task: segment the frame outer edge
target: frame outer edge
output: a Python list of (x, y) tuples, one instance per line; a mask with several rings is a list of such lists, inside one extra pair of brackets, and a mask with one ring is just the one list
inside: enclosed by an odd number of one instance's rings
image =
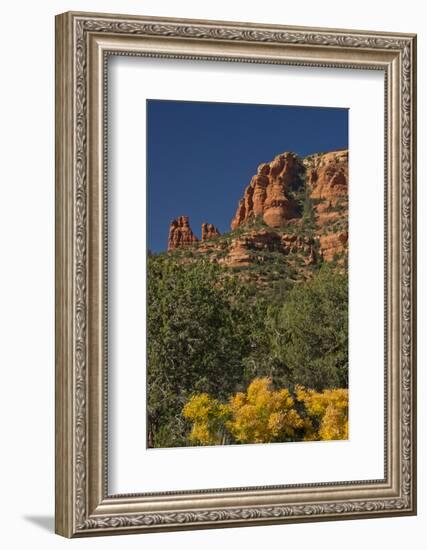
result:
[[(319, 29), (318, 35), (313, 28), (272, 26), (231, 22), (202, 21), (68, 12), (56, 17), (56, 360), (56, 407), (55, 412), (56, 434), (56, 487), (55, 532), (66, 537), (184, 529), (225, 527), (229, 526), (346, 519), (400, 515), (413, 515), (416, 511), (415, 371), (416, 271), (415, 198), (416, 156), (415, 124), (416, 106), (416, 35), (335, 29)], [(409, 90), (404, 103), (409, 107), (404, 124), (409, 142), (409, 169), (405, 174), (405, 198), (408, 202), (405, 214), (408, 231), (406, 253), (409, 269), (405, 284), (408, 304), (406, 321), (408, 341), (404, 373), (407, 377), (407, 413), (401, 427), (407, 436), (405, 442), (405, 492), (392, 499), (323, 503), (304, 503), (300, 506), (283, 506), (233, 509), (182, 511), (166, 513), (138, 514), (129, 509), (127, 514), (92, 516), (88, 502), (92, 473), (87, 461), (90, 442), (87, 414), (92, 410), (87, 376), (90, 359), (87, 354), (87, 248), (87, 168), (90, 163), (87, 158), (86, 63), (87, 45), (84, 38), (84, 32), (140, 34), (138, 27), (145, 27), (149, 36), (206, 40), (264, 43), (283, 43), (344, 48), (349, 51), (353, 49), (409, 52), (409, 62), (402, 74)], [(398, 114), (402, 114), (402, 105), (399, 101)], [(397, 246), (402, 246), (402, 235)]]
[(411, 215), (412, 224), (411, 226), (412, 248), (411, 246), (412, 273), (411, 288), (412, 292), (411, 296), (412, 310), (411, 320), (412, 334), (411, 342), (412, 358), (411, 364), (412, 370), (412, 384), (411, 389), (412, 405), (412, 439), (413, 443), (412, 456), (412, 485), (411, 490), (413, 515), (417, 515), (417, 34), (411, 38), (411, 51), (412, 55), (411, 64), (411, 120), (412, 124), (411, 133), (411, 158), (412, 174), (411, 187), (412, 191), (411, 204), (412, 208)]
[(72, 18), (69, 13), (55, 16), (55, 114), (56, 118), (55, 127), (55, 338), (56, 342), (55, 347), (55, 533), (70, 538), (74, 531), (74, 478), (73, 471), (74, 457), (73, 440), (74, 436), (73, 403), (74, 394), (73, 379), (73, 246), (74, 237), (73, 216), (73, 156), (74, 152), (73, 139), (73, 119), (74, 115), (73, 92), (73, 63), (72, 58), (73, 48)]
[(299, 32), (345, 34), (349, 33), (364, 36), (370, 36), (377, 35), (385, 38), (404, 39), (411, 39), (417, 36), (414, 33), (385, 31), (380, 31), (365, 29), (352, 29), (336, 27), (323, 27), (300, 25), (288, 25), (273, 23), (258, 23), (253, 21), (233, 20), (203, 19), (171, 17), (164, 16), (98, 12), (94, 12), (75, 10), (71, 10), (62, 14), (78, 18), (99, 20), (100, 19), (113, 21), (117, 20), (149, 23), (182, 25), (187, 24), (192, 26), (197, 25), (201, 25), (207, 27), (242, 28), (258, 30), (269, 30), (278, 31), (282, 30)]

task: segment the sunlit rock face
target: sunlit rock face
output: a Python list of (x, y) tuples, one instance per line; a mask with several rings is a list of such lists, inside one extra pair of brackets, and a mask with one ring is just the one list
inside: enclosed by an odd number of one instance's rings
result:
[(296, 202), (289, 195), (289, 191), (298, 185), (304, 169), (301, 160), (293, 153), (287, 152), (277, 156), (269, 163), (262, 164), (258, 167), (257, 174), (253, 176), (250, 183), (245, 189), (243, 198), (239, 202), (235, 215), (231, 223), (231, 229), (236, 229), (241, 225), (253, 219), (260, 218), (270, 227), (285, 227), (289, 220), (297, 217), (299, 213)]
[[(348, 150), (341, 150), (306, 157), (303, 162), (306, 169), (306, 180), (311, 199), (315, 202), (316, 217), (319, 228), (323, 228), (340, 220), (348, 220), (348, 193), (349, 159)], [(337, 255), (341, 254), (348, 247), (348, 229), (320, 235), (320, 249), (324, 260), (330, 261)]]
[(173, 250), (181, 247), (190, 245), (198, 242), (198, 238), (194, 234), (189, 224), (189, 216), (180, 216), (170, 222), (168, 241), (168, 250)]
[[(278, 253), (291, 260), (294, 255), (300, 255), (304, 265), (311, 265), (321, 261), (344, 260), (348, 246), (348, 149), (330, 152), (313, 154), (302, 158), (291, 152), (280, 153), (270, 162), (259, 165), (257, 171), (244, 191), (231, 224), (232, 231), (239, 229), (237, 233), (223, 238), (213, 223), (203, 223), (201, 229), (201, 243), (191, 229), (188, 216), (180, 216), (172, 221), (169, 228), (168, 251), (197, 244), (197, 254), (209, 254), (209, 260), (233, 267), (245, 267), (260, 263), (260, 252)], [(302, 204), (307, 200), (311, 201), (314, 224), (310, 237), (304, 232), (304, 221)]]
[(336, 202), (339, 197), (347, 196), (348, 192), (348, 150), (344, 150), (309, 156), (305, 158), (303, 162), (306, 168), (306, 178), (307, 184), (311, 189), (311, 199), (321, 199)]
[(208, 223), (203, 223), (201, 229), (201, 235), (202, 241), (204, 241), (212, 239), (217, 237), (221, 235), (218, 229), (212, 224)]

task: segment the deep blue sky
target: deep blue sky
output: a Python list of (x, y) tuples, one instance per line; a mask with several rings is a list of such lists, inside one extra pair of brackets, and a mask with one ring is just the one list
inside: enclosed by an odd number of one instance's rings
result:
[(261, 163), (270, 161), (277, 155), (285, 151), (292, 151), (302, 156), (318, 152), (348, 147), (348, 109), (333, 108), (296, 107), (267, 105), (147, 100), (147, 152), (148, 248), (155, 252), (166, 250), (169, 222), (180, 215), (188, 215), (193, 232), (200, 238), (202, 222), (212, 223), (223, 233), (230, 230), (230, 223), (245, 188)]

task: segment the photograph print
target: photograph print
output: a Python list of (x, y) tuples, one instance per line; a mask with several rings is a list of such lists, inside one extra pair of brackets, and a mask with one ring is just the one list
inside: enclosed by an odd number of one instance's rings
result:
[(328, 107), (265, 105), (163, 100), (147, 100), (147, 412), (147, 448), (281, 443), (348, 439), (349, 378), (348, 373), (348, 292), (349, 192), (348, 109)]

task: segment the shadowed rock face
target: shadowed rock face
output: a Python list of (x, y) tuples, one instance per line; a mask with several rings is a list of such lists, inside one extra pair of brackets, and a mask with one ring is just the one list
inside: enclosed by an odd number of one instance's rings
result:
[(300, 175), (304, 169), (302, 163), (294, 153), (287, 152), (277, 156), (269, 163), (261, 164), (246, 189), (243, 197), (239, 202), (236, 213), (231, 223), (231, 228), (234, 229), (254, 218), (262, 218), (264, 222), (271, 227), (285, 227), (288, 221), (299, 215), (296, 202), (289, 197), (289, 191), (299, 180)]
[(170, 224), (169, 230), (168, 245), (168, 250), (173, 250), (177, 248), (190, 245), (194, 243), (198, 242), (198, 238), (194, 234), (189, 224), (189, 216), (181, 216), (173, 220)]

